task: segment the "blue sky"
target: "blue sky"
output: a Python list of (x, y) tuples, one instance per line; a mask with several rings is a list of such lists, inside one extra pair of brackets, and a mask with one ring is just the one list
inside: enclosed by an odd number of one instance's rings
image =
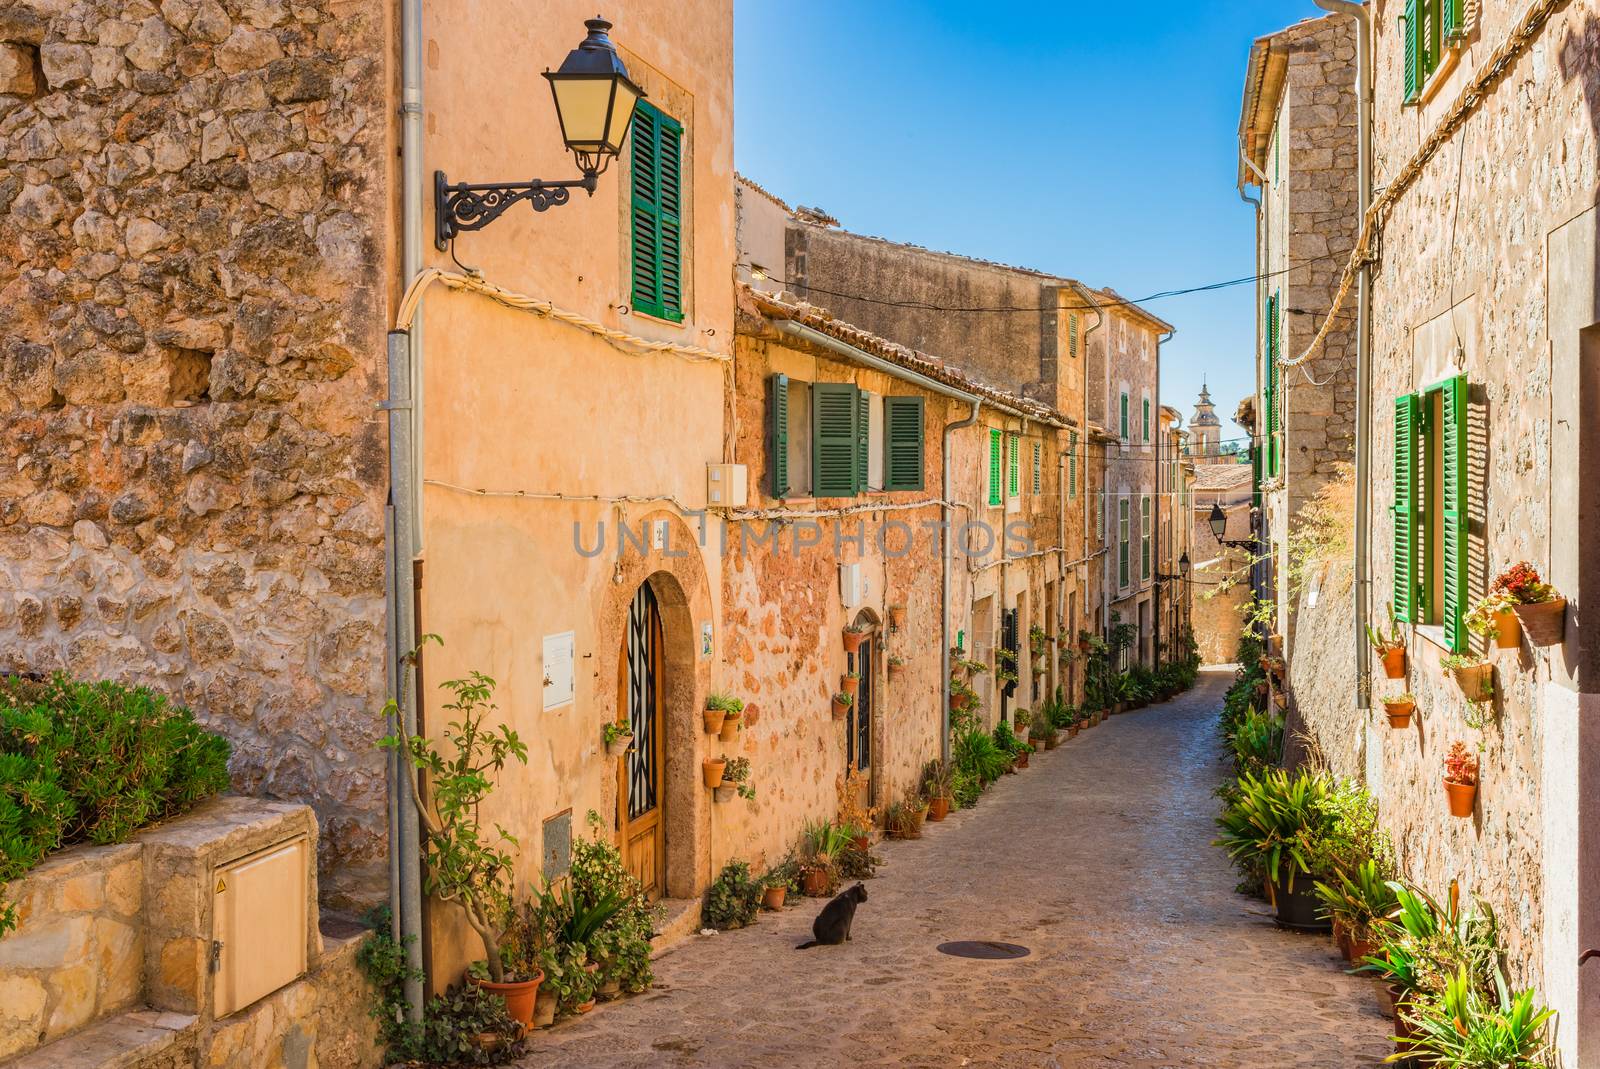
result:
[[(994, 6), (941, 0), (876, 2), (735, 0), (736, 161), (740, 170), (788, 201), (825, 208), (851, 230), (1076, 277), (1133, 298), (1252, 274), (1252, 213), (1236, 195), (1236, 138), (1245, 61), (1253, 38), (1323, 12), (1308, 0), (1251, 0)], [(1206, 375), (1228, 438), (1241, 433), (1230, 417), (1237, 402), (1252, 389), (1253, 286), (1154, 301), (1149, 306), (1179, 329), (1164, 351), (1162, 399), (1188, 413)]]

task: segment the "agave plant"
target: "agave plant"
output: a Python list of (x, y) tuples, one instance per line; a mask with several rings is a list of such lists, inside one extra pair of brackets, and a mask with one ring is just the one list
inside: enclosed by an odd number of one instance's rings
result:
[[(1391, 879), (1386, 885), (1395, 893), (1396, 905), (1388, 916), (1377, 921), (1373, 927), (1382, 942), (1375, 967), (1394, 976), (1394, 981), (1429, 994), (1441, 994), (1459, 969), (1465, 968), (1478, 993), (1485, 998), (1494, 996), (1495, 978), (1501, 968), (1497, 918), (1487, 903), (1475, 899), (1472, 907), (1463, 911), (1455, 902), (1453, 889), (1450, 903), (1443, 903), (1419, 889)], [(1404, 964), (1410, 975), (1395, 974), (1387, 962)]]
[(1493, 994), (1487, 997), (1479, 991), (1465, 964), (1456, 971), (1438, 997), (1411, 1003), (1406, 1016), (1412, 1032), (1387, 1061), (1415, 1058), (1422, 1063), (1462, 1069), (1540, 1069), (1547, 1064), (1553, 1010), (1535, 1005), (1535, 993), (1530, 990), (1511, 995), (1502, 972), (1498, 968), (1493, 972)]
[(1223, 833), (1215, 842), (1248, 871), (1258, 867), (1276, 885), (1282, 885), (1292, 892), (1296, 875), (1321, 876), (1312, 869), (1320, 838), (1326, 829), (1327, 819), (1319, 805), (1333, 787), (1327, 775), (1302, 771), (1293, 773), (1280, 769), (1269, 769), (1259, 774), (1245, 770), (1239, 777), (1237, 793), (1216, 820)]
[(1338, 920), (1354, 932), (1364, 935), (1398, 906), (1397, 896), (1384, 875), (1377, 860), (1369, 858), (1358, 866), (1354, 873), (1337, 872), (1331, 880), (1316, 883), (1316, 892), (1328, 917)]

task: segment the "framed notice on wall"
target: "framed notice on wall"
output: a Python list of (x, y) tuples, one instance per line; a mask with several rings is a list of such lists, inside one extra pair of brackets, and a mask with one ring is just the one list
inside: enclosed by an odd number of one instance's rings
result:
[(542, 653), (543, 685), (543, 708), (547, 711), (572, 703), (574, 696), (575, 632), (569, 631), (544, 637)]

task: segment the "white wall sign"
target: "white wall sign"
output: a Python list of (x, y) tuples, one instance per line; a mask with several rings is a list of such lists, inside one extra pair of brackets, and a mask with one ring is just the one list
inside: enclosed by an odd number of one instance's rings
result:
[(713, 624), (709, 621), (703, 621), (701, 625), (701, 656), (706, 659), (713, 655)]
[(545, 636), (543, 640), (542, 662), (543, 674), (543, 708), (547, 711), (571, 703), (574, 699), (575, 632), (569, 631), (557, 634)]

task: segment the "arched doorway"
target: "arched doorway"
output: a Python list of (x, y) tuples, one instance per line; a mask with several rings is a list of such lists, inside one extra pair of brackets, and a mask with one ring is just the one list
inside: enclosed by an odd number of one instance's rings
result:
[(641, 583), (629, 607), (619, 656), (618, 717), (632, 726), (634, 745), (618, 762), (618, 811), (619, 845), (628, 871), (639, 881), (652, 901), (666, 892), (667, 798), (664, 776), (666, 749), (665, 698), (667, 689), (664, 656), (666, 641), (660, 607), (650, 582)]

